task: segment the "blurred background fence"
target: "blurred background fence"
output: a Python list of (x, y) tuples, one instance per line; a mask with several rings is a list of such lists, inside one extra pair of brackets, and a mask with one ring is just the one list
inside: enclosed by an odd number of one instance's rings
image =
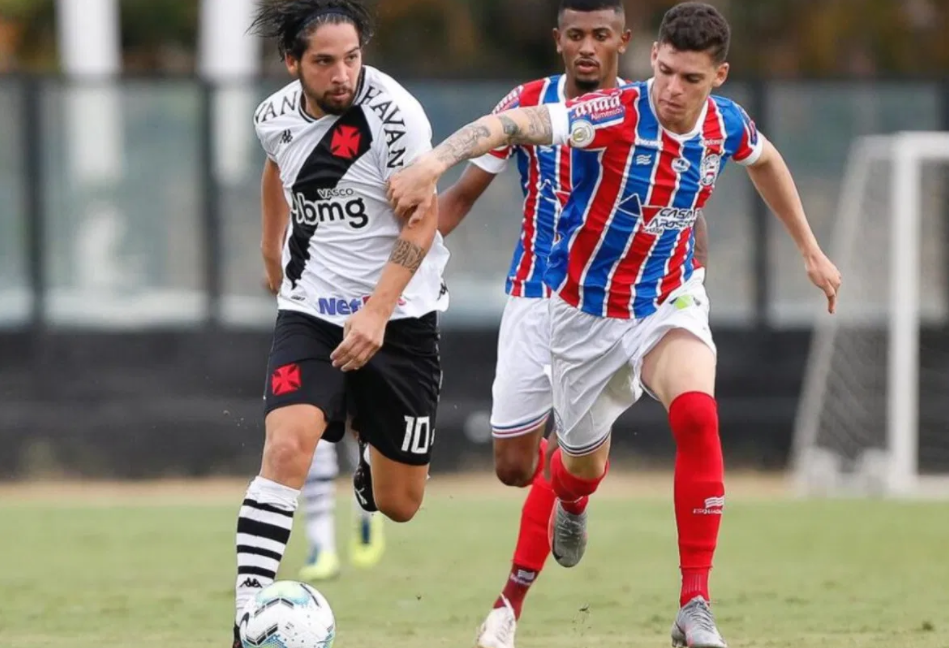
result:
[[(263, 155), (254, 138), (251, 115), (258, 102), (287, 81), (269, 51), (262, 75), (234, 82), (213, 82), (195, 73), (198, 2), (121, 3), (124, 76), (84, 81), (58, 73), (53, 2), (4, 2), (0, 9), (0, 150), (0, 478), (60, 474), (124, 477), (242, 473), (255, 468), (262, 437), (262, 388), (275, 304), (262, 290), (259, 251), (259, 181)], [(949, 129), (949, 42), (945, 38), (949, 9), (937, 1), (718, 2), (735, 24), (734, 71), (723, 92), (742, 103), (784, 154), (798, 181), (811, 222), (822, 241), (830, 240), (847, 155), (854, 138), (873, 133)], [(804, 275), (799, 257), (742, 172), (729, 167), (707, 212), (711, 241), (709, 277), (713, 328), (720, 347), (719, 394), (726, 459), (733, 464), (778, 470), (786, 466), (812, 325), (822, 301)], [(437, 140), (487, 111), (516, 84), (560, 69), (549, 38), (556, 2), (393, 2), (376, 3), (382, 24), (367, 61), (397, 75), (427, 109)], [(519, 226), (520, 200), (516, 179), (510, 172), (498, 180), (449, 242), (452, 310), (443, 318), (445, 378), (434, 470), (480, 468), (490, 465), (489, 406), (504, 280)], [(673, 449), (661, 408), (645, 401), (618, 422), (615, 450), (630, 459), (666, 464)], [(624, 61), (624, 75), (643, 77), (651, 36), (668, 2), (629, 3), (635, 45)], [(928, 269), (941, 289), (928, 296), (944, 314), (949, 293), (949, 234), (940, 234)], [(527, 10), (549, 17), (527, 25), (510, 18)]]

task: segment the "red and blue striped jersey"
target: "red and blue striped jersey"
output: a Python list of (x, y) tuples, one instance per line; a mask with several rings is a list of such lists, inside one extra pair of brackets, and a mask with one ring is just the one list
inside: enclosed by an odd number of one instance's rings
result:
[(719, 96), (710, 97), (691, 133), (676, 135), (660, 126), (650, 96), (651, 81), (628, 84), (616, 90), (596, 92), (566, 103), (550, 106), (554, 130), (554, 143), (572, 146), (572, 189), (558, 220), (557, 241), (551, 250), (544, 282), (566, 302), (590, 314), (614, 318), (642, 318), (654, 313), (670, 294), (689, 280), (693, 273), (694, 223), (714, 191), (716, 180), (729, 158), (742, 165), (753, 164), (760, 156), (765, 140), (743, 109), (733, 101)]
[[(563, 204), (571, 188), (571, 160), (573, 153), (568, 146), (512, 146), (495, 150), (472, 162), (484, 170), (496, 175), (504, 171), (510, 158), (515, 158), (520, 177), (520, 183), (524, 197), (522, 226), (506, 281), (506, 293), (513, 296), (540, 298), (549, 296), (550, 292), (543, 280), (547, 266), (547, 258), (553, 245), (557, 221)], [(528, 107), (565, 102), (565, 75), (560, 74), (537, 80), (518, 86), (503, 99), (495, 109), (495, 113), (519, 107)]]

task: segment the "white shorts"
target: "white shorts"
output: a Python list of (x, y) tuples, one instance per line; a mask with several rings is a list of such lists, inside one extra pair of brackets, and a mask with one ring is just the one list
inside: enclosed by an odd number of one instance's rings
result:
[(549, 344), (550, 322), (549, 300), (544, 298), (509, 297), (503, 312), (499, 334), (496, 373), (492, 388), (493, 396), (491, 423), (494, 438), (510, 438), (524, 435), (545, 423), (552, 407), (552, 389), (550, 375), (550, 348)]
[(590, 454), (605, 443), (617, 418), (639, 400), (644, 390), (640, 375), (644, 359), (670, 330), (681, 329), (688, 331), (700, 339), (716, 354), (716, 349), (709, 326), (709, 301), (702, 281), (703, 273), (697, 272), (690, 281), (672, 294), (654, 314), (639, 320), (596, 317), (571, 306), (555, 295), (550, 301), (551, 325), (551, 350), (554, 412), (559, 443), (564, 452), (573, 455)]

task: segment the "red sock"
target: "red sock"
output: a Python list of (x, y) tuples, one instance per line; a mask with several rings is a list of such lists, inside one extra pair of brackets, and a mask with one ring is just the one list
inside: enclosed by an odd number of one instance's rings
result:
[(677, 446), (675, 465), (674, 496), (682, 580), (680, 606), (699, 595), (710, 601), (708, 581), (719, 531), (724, 503), (724, 468), (721, 444), (718, 432), (718, 418), (716, 401), (712, 396), (698, 392), (689, 392), (678, 397), (670, 406), (669, 419)]
[(582, 479), (571, 474), (566, 469), (562, 460), (561, 450), (559, 447), (554, 453), (551, 459), (551, 483), (554, 492), (566, 511), (575, 514), (580, 514), (585, 510), (590, 496), (594, 493), (608, 472), (609, 465), (608, 461), (602, 476), (592, 480)]
[(494, 608), (503, 607), (505, 598), (512, 605), (516, 619), (520, 617), (522, 606), (529, 589), (543, 568), (550, 551), (547, 529), (555, 498), (551, 485), (544, 477), (544, 459), (547, 441), (543, 440), (541, 444), (541, 460), (523, 507), (517, 543), (514, 554), (511, 572), (500, 597), (496, 600)]

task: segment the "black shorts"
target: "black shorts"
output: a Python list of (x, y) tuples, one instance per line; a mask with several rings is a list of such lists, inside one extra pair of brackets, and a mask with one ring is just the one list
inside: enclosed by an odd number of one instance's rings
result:
[(330, 356), (344, 338), (342, 327), (299, 312), (280, 310), (277, 317), (268, 365), (265, 393), (265, 413), (292, 404), (309, 404), (321, 409), (328, 424), (323, 440), (337, 443), (344, 435), (347, 416), (352, 417), (352, 425), (362, 438), (390, 460), (409, 465), (425, 465), (430, 462), (435, 433), (436, 413), (441, 385), (438, 321), (435, 312), (419, 318), (392, 320), (387, 325), (383, 345), (363, 368), (347, 373), (333, 367)]

